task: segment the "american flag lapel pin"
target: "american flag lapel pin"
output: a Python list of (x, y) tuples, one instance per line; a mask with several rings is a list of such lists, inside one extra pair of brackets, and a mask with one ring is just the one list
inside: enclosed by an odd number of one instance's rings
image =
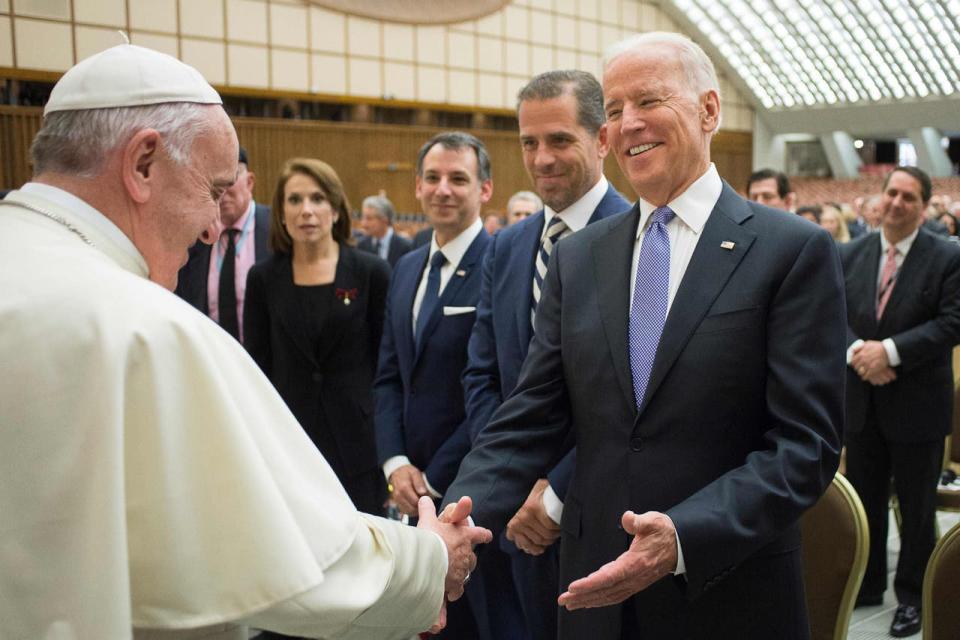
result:
[(732, 241), (726, 240), (728, 241), (725, 241), (721, 242), (721, 248), (727, 250), (733, 250), (736, 244)]
[(466, 273), (467, 273), (466, 270), (462, 269), (460, 269), (456, 271), (456, 275), (459, 277), (465, 277)]

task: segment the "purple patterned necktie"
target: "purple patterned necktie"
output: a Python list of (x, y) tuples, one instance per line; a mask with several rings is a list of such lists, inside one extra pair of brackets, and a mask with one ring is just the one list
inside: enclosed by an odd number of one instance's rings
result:
[(675, 215), (669, 207), (661, 207), (654, 210), (640, 249), (635, 284), (635, 289), (630, 312), (628, 338), (631, 369), (637, 408), (641, 408), (667, 313), (669, 289), (670, 259), (670, 243), (666, 227)]

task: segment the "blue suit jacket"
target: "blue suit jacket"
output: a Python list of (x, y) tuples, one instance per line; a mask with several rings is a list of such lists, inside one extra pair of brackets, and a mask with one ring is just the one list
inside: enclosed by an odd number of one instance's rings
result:
[[(497, 407), (516, 388), (521, 366), (526, 356), (532, 336), (531, 315), (532, 285), (536, 253), (539, 247), (544, 218), (542, 211), (502, 230), (494, 236), (483, 265), (482, 287), (477, 312), (477, 320), (470, 338), (468, 363), (463, 376), (463, 382), (471, 443), (487, 424)], [(551, 486), (560, 499), (564, 497), (572, 475), (576, 451), (571, 449), (547, 475)], [(587, 224), (630, 209), (631, 205), (611, 184)]]
[(420, 247), (402, 257), (393, 271), (388, 296), (376, 379), (374, 383), (377, 453), (380, 464), (397, 455), (406, 455), (413, 465), (425, 473), (431, 486), (442, 493), (455, 476), (461, 460), (470, 448), (469, 432), (465, 421), (464, 396), (460, 378), (467, 359), (467, 344), (476, 316), (475, 312), (443, 316), (443, 307), (476, 307), (480, 296), (482, 258), (492, 238), (483, 230), (471, 244), (440, 297), (440, 302), (429, 319), (424, 334), (427, 338), (416, 348), (414, 344), (412, 318), (413, 303), (429, 252), (430, 245)]

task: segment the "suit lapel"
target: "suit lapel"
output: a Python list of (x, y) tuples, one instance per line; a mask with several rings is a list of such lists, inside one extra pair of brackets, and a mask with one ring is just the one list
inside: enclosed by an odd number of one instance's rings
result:
[[(753, 215), (746, 203), (725, 184), (720, 199), (708, 218), (670, 309), (656, 353), (643, 405), (645, 406), (674, 363), (700, 322), (723, 289), (728, 280), (750, 248), (756, 236), (739, 224)], [(733, 249), (724, 249), (720, 243), (734, 242)]]
[[(429, 252), (429, 244), (413, 251), (418, 253), (417, 259), (408, 263), (411, 268), (396, 271), (394, 286), (395, 293), (391, 295), (392, 314), (396, 328), (395, 337), (395, 345), (398, 359), (402, 372), (407, 378), (412, 370), (416, 355), (414, 341), (412, 315), (413, 306), (417, 290)], [(404, 371), (405, 366), (409, 367)]]
[(639, 223), (639, 208), (636, 204), (629, 214), (592, 243), (593, 268), (601, 319), (618, 381), (629, 405), (635, 404), (628, 352), (628, 321), (632, 256), (636, 230)]
[(533, 216), (530, 223), (526, 223), (516, 242), (511, 259), (510, 270), (519, 281), (518, 286), (514, 287), (515, 299), (509, 302), (515, 311), (515, 319), (519, 344), (519, 352), (526, 356), (532, 336), (531, 316), (532, 304), (532, 287), (535, 262), (543, 227), (544, 217), (543, 210)]
[(315, 368), (319, 369), (315, 352), (308, 333), (308, 326), (312, 319), (303, 305), (296, 289), (292, 271), (292, 257), (288, 257), (277, 262), (277, 274), (276, 283), (279, 290), (276, 300), (281, 307), (278, 314), (281, 323), (287, 333), (299, 349)]
[[(877, 285), (879, 262), (882, 249), (880, 235), (881, 231), (871, 235), (860, 257), (861, 263), (856, 268), (856, 287), (868, 294), (864, 296), (857, 296), (860, 306), (857, 310), (859, 316), (867, 320), (870, 330), (866, 335), (874, 336), (876, 329), (876, 315)], [(893, 290), (891, 298), (895, 295), (896, 289)]]

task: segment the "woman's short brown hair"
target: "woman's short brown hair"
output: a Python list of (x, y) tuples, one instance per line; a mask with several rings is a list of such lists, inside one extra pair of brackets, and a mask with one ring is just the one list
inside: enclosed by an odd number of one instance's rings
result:
[(331, 233), (334, 240), (339, 243), (352, 244), (351, 229), (350, 207), (341, 181), (333, 168), (321, 160), (310, 158), (292, 158), (284, 164), (279, 177), (273, 198), (268, 241), (272, 252), (288, 254), (292, 252), (292, 240), (283, 223), (285, 187), (287, 181), (295, 174), (302, 174), (312, 178), (316, 181), (327, 198), (337, 217), (332, 226)]

